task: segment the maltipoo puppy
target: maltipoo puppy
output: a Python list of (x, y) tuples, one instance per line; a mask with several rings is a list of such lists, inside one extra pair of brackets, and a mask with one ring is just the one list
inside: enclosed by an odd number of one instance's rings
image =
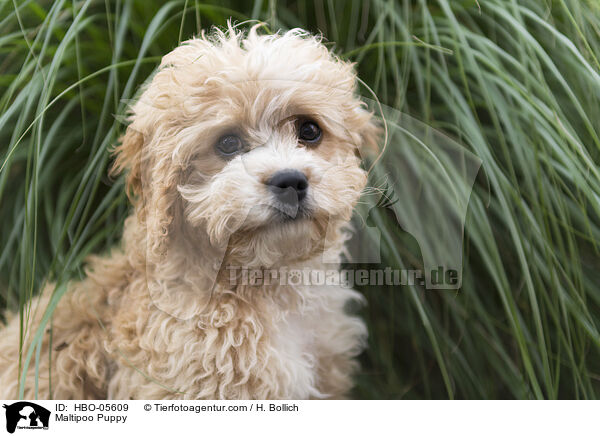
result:
[[(117, 150), (114, 172), (126, 171), (126, 185), (134, 210), (125, 223), (122, 246), (108, 256), (89, 258), (86, 280), (71, 283), (48, 321), (43, 316), (54, 289), (49, 286), (32, 304), (34, 310), (20, 356), (19, 320), (14, 315), (0, 335), (0, 398), (17, 398), (21, 380), (25, 397), (63, 399), (295, 399), (344, 397), (351, 387), (356, 357), (364, 346), (366, 331), (363, 321), (346, 313), (347, 304), (362, 297), (330, 277), (337, 270), (346, 235), (345, 229), (367, 180), (358, 155), (361, 149), (377, 147), (378, 126), (356, 95), (356, 77), (352, 65), (331, 54), (318, 38), (298, 29), (275, 35), (261, 35), (257, 26), (245, 34), (230, 26), (226, 33), (219, 30), (186, 42), (164, 57), (159, 68), (131, 109), (131, 122)], [(327, 282), (311, 283), (285, 272), (326, 272)], [(29, 346), (37, 329), (45, 333), (40, 348)]]

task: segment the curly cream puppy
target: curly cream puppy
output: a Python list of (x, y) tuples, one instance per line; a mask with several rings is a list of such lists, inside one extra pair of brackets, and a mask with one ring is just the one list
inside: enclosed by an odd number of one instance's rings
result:
[[(164, 57), (160, 67), (131, 110), (131, 122), (116, 152), (115, 172), (127, 171), (126, 185), (135, 210), (125, 223), (122, 247), (106, 257), (91, 257), (85, 281), (71, 283), (55, 309), (50, 322), (42, 321), (43, 309), (32, 315), (22, 355), (19, 359), (19, 320), (14, 316), (0, 337), (0, 398), (17, 398), (22, 373), (25, 397), (63, 399), (292, 399), (344, 397), (351, 387), (356, 355), (363, 349), (366, 330), (363, 321), (344, 312), (348, 301), (361, 299), (357, 292), (336, 284), (311, 284), (296, 280), (245, 280), (246, 272), (295, 270), (328, 271), (338, 262), (346, 238), (344, 230), (366, 181), (366, 173), (360, 166), (359, 149), (376, 146), (378, 127), (355, 95), (356, 77), (352, 65), (331, 54), (318, 38), (296, 29), (277, 35), (261, 35), (256, 26), (246, 34), (229, 26), (226, 32), (218, 30), (186, 42)], [(34, 357), (23, 371), (31, 338), (40, 325), (46, 330), (39, 352), (37, 383)], [(53, 290), (49, 286), (32, 306), (47, 307)]]

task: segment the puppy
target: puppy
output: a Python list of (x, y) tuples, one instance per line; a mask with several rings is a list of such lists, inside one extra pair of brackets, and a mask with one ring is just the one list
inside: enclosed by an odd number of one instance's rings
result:
[[(163, 58), (161, 65), (131, 109), (131, 121), (116, 151), (114, 173), (126, 172), (126, 186), (135, 211), (125, 221), (122, 246), (108, 256), (89, 258), (86, 280), (70, 283), (48, 322), (43, 319), (44, 309), (52, 301), (50, 286), (31, 305), (38, 308), (31, 317), (20, 360), (19, 320), (14, 315), (0, 336), (0, 398), (17, 398), (21, 381), (25, 397), (69, 399), (281, 399), (342, 398), (348, 393), (367, 332), (362, 321), (344, 312), (348, 303), (362, 297), (337, 281), (315, 284), (283, 276), (282, 271), (337, 272), (346, 234), (345, 229), (366, 181), (366, 172), (360, 167), (359, 150), (376, 147), (379, 127), (355, 95), (356, 77), (352, 65), (330, 53), (318, 38), (298, 29), (275, 35), (261, 35), (257, 26), (245, 34), (230, 26), (227, 31), (214, 30), (211, 34), (187, 41)], [(28, 361), (31, 340), (38, 329), (44, 329), (43, 342)], [(36, 352), (39, 356), (36, 382)]]

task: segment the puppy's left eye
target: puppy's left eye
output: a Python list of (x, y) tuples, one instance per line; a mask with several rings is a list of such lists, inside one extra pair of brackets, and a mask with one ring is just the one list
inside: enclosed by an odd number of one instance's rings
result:
[(300, 140), (306, 143), (316, 143), (322, 138), (322, 133), (321, 129), (318, 124), (312, 121), (305, 121), (300, 124), (298, 131), (298, 136)]
[(234, 155), (239, 152), (243, 149), (243, 144), (242, 139), (235, 135), (225, 135), (218, 140), (215, 146), (219, 153), (225, 156), (229, 157)]

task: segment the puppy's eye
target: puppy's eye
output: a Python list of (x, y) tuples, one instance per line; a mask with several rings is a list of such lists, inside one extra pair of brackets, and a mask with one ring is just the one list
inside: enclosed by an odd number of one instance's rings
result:
[(243, 142), (238, 136), (234, 135), (225, 135), (218, 140), (215, 146), (219, 153), (225, 156), (232, 156), (239, 152), (243, 149)]
[(298, 136), (300, 140), (306, 143), (314, 143), (318, 142), (321, 138), (322, 132), (319, 126), (315, 122), (311, 121), (305, 121), (300, 124), (298, 131)]

